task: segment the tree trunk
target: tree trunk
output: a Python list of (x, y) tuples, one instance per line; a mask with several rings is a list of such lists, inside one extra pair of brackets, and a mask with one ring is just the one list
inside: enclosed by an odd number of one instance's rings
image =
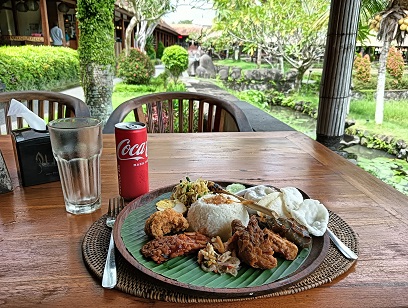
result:
[(129, 56), (130, 52), (131, 44), (131, 39), (133, 32), (133, 30), (137, 23), (137, 20), (135, 16), (133, 16), (130, 21), (129, 24), (126, 29), (125, 34), (125, 52), (126, 56)]
[(112, 103), (113, 82), (114, 72), (112, 66), (100, 65), (93, 63), (89, 63), (85, 69), (86, 74), (82, 74), (82, 85), (84, 90), (85, 100), (90, 110), (91, 116), (100, 120), (105, 124), (113, 110)]
[(390, 39), (384, 39), (383, 47), (380, 55), (379, 62), (378, 77), (376, 95), (376, 99), (375, 122), (377, 124), (382, 124), (383, 120), (384, 100), (384, 96), (386, 76), (386, 63), (388, 54), (390, 47)]
[(137, 24), (135, 36), (135, 47), (144, 52), (145, 50), (146, 38), (147, 20), (146, 22), (145, 20), (138, 23)]
[[(114, 46), (115, 42), (114, 37), (114, 26), (112, 17), (112, 13), (114, 9), (114, 0), (101, 0), (94, 2), (83, 0), (78, 0), (77, 5), (77, 16), (79, 31), (80, 33), (78, 51), (80, 67), (80, 77), (85, 97), (85, 101), (90, 110), (91, 116), (100, 120), (105, 124), (113, 110), (112, 105), (113, 79), (114, 73), (115, 57)], [(95, 12), (99, 12), (96, 17)]]
[(302, 86), (302, 84), (305, 72), (307, 71), (308, 67), (301, 66), (297, 68), (297, 74), (295, 82), (295, 91), (299, 92)]
[(282, 56), (280, 56), (278, 57), (279, 63), (279, 68), (283, 76), (285, 74), (284, 65), (284, 60)]
[(257, 52), (257, 68), (259, 69), (261, 67), (262, 57), (262, 47), (261, 49), (258, 45)]
[(338, 149), (341, 140), (344, 134), (348, 100), (350, 92), (353, 62), (354, 57), (361, 1), (349, 0), (332, 0), (330, 9), (329, 26), (326, 45), (323, 68), (322, 80), (319, 97), (319, 103), (316, 134), (316, 140), (326, 146), (333, 149)]

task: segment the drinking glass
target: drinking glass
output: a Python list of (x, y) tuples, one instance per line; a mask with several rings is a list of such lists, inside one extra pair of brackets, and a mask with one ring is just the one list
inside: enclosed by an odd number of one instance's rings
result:
[(91, 118), (65, 118), (54, 120), (48, 123), (52, 149), (54, 157), (57, 162), (67, 212), (74, 214), (81, 214), (90, 213), (100, 208), (101, 202), (100, 157), (102, 150), (102, 140), (101, 121)]

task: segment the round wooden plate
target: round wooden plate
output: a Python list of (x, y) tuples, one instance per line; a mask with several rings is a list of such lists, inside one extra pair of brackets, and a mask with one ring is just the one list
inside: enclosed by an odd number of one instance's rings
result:
[[(149, 279), (156, 283), (164, 286), (167, 288), (199, 296), (204, 296), (216, 298), (235, 298), (253, 296), (257, 296), (285, 289), (311, 274), (321, 264), (325, 257), (330, 245), (330, 240), (327, 233), (321, 237), (313, 237), (313, 243), (311, 249), (302, 263), (295, 271), (278, 280), (260, 285), (250, 285), (243, 287), (217, 287), (214, 281), (214, 287), (198, 285), (169, 278), (154, 271), (146, 266), (130, 253), (122, 237), (122, 228), (126, 219), (135, 210), (145, 210), (141, 207), (151, 206), (154, 211), (154, 205), (150, 202), (166, 193), (170, 193), (175, 185), (165, 187), (161, 188), (144, 195), (130, 202), (118, 216), (114, 226), (113, 234), (115, 243), (117, 248), (124, 258), (133, 266), (144, 274)], [(216, 182), (224, 187), (231, 183), (220, 182)], [(145, 225), (138, 225), (137, 228), (143, 230)], [(231, 276), (229, 278), (233, 281), (235, 277)], [(245, 186), (252, 186), (244, 183)], [(172, 262), (171, 260), (164, 263)]]

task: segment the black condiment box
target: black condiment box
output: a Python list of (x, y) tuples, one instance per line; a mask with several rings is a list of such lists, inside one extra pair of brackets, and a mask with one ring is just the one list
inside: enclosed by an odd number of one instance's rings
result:
[(53, 156), (49, 133), (46, 131), (36, 131), (30, 128), (26, 128), (12, 131), (14, 151), (16, 158), (19, 177), (22, 186), (29, 186), (52, 182), (60, 180), (59, 176), (57, 164)]

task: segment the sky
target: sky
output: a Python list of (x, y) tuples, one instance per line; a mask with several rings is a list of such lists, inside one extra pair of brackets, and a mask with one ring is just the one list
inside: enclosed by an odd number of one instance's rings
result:
[(168, 14), (169, 15), (164, 16), (164, 20), (168, 23), (177, 23), (182, 20), (193, 20), (193, 24), (202, 25), (211, 25), (213, 19), (215, 15), (214, 11), (210, 9), (212, 4), (207, 3), (201, 7), (206, 9), (192, 9), (190, 4), (192, 0), (179, 0), (179, 4), (176, 12)]

